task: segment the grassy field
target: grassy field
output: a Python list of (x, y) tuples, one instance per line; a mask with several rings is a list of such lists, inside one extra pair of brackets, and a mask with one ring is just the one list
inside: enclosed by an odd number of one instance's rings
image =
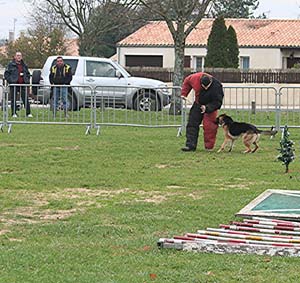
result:
[[(0, 282), (51, 282), (55, 283), (78, 282), (124, 283), (145, 282), (299, 282), (299, 258), (270, 257), (247, 255), (222, 255), (193, 253), (158, 249), (156, 245), (158, 239), (228, 223), (235, 219), (233, 215), (266, 189), (280, 189), (299, 190), (300, 168), (298, 159), (290, 165), (290, 173), (284, 174), (285, 168), (277, 160), (280, 135), (272, 140), (262, 136), (258, 153), (245, 155), (240, 140), (231, 153), (204, 152), (203, 147), (203, 137), (199, 138), (199, 147), (195, 153), (184, 153), (179, 150), (185, 141), (184, 137), (176, 138), (177, 129), (154, 129), (111, 127), (102, 127), (101, 136), (84, 136), (85, 127), (77, 126), (69, 127), (59, 126), (15, 125), (11, 134), (0, 133), (0, 242)], [(299, 147), (300, 130), (291, 130), (291, 139), (295, 141), (296, 155)], [(218, 132), (217, 148), (222, 143), (222, 131)]]

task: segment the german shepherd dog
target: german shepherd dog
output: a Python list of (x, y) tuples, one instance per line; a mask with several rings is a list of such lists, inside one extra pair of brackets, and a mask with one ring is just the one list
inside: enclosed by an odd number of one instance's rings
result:
[[(227, 143), (231, 141), (229, 152), (232, 150), (234, 142), (237, 139), (241, 136), (246, 149), (243, 153), (253, 153), (259, 148), (258, 143), (261, 134), (266, 135), (270, 135), (272, 139), (272, 137), (278, 132), (272, 128), (267, 131), (263, 131), (258, 129), (253, 125), (248, 123), (240, 122), (236, 122), (229, 116), (225, 114), (222, 114), (217, 117), (217, 124), (221, 125), (223, 129), (225, 138), (223, 143), (218, 151), (219, 152), (223, 151)], [(253, 149), (251, 149), (251, 144), (255, 145)]]

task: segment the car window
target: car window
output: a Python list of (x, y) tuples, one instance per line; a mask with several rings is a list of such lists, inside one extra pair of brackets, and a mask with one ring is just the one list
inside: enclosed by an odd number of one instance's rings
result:
[[(64, 63), (70, 66), (71, 66), (72, 74), (74, 75), (76, 71), (78, 63), (78, 59), (64, 59)], [(56, 64), (56, 60), (57, 59), (53, 60), (51, 67), (55, 65)]]
[(114, 66), (109, 63), (105, 62), (90, 61), (86, 61), (86, 74), (87, 76), (98, 77), (116, 77), (116, 71), (114, 67)]

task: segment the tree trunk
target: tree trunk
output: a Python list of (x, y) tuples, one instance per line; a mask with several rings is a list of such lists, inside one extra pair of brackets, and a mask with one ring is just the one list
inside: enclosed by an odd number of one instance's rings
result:
[[(175, 87), (181, 87), (183, 82), (184, 72), (184, 59), (185, 43), (184, 24), (178, 24), (178, 29), (176, 35), (173, 35), (174, 42), (175, 60), (174, 68), (173, 85)], [(174, 115), (181, 115), (182, 105), (182, 101), (180, 97), (181, 96), (181, 92), (179, 89), (175, 89), (172, 94), (172, 100), (170, 108), (169, 114)]]

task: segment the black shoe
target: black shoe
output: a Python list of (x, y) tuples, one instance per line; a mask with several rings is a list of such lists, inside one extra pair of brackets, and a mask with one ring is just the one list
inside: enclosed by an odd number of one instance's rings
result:
[(180, 149), (185, 152), (191, 151), (195, 151), (197, 149), (195, 148), (187, 147), (187, 146)]

